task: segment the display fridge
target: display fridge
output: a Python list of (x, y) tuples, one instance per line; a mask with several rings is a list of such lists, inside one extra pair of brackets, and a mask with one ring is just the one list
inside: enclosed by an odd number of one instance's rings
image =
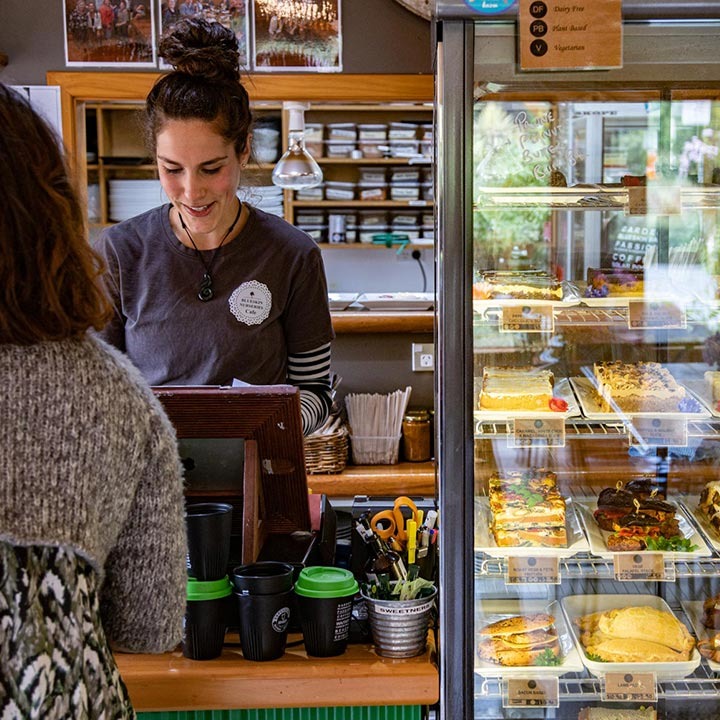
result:
[[(543, 35), (542, 14), (583, 12), (583, 4), (532, 2), (520, 8), (511, 0), (438, 0), (436, 4), (437, 269), (437, 455), (441, 517), (440, 609), (441, 717), (446, 718), (557, 718), (577, 720), (720, 718), (720, 87), (720, 3), (696, 0), (592, 3), (609, 11), (601, 58), (543, 68), (523, 62), (524, 12), (531, 12), (531, 42)], [(574, 27), (571, 20), (545, 22), (547, 45), (552, 32)]]

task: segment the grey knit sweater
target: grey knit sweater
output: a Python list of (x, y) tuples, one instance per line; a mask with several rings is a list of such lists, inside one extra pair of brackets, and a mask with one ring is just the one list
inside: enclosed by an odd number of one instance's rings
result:
[(113, 648), (133, 652), (161, 652), (175, 647), (182, 639), (182, 619), (185, 607), (186, 543), (183, 514), (182, 472), (173, 428), (148, 386), (123, 355), (95, 338), (43, 343), (30, 346), (0, 345), (0, 539), (15, 545), (68, 546), (87, 559), (104, 579), (100, 601), (105, 632)]

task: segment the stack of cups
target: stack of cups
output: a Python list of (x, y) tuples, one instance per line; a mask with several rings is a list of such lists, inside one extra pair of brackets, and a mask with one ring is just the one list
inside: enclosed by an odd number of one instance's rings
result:
[(188, 658), (202, 660), (218, 657), (222, 651), (228, 616), (228, 599), (232, 593), (232, 587), (227, 575), (227, 567), (229, 556), (233, 505), (222, 503), (201, 503), (187, 506), (185, 515), (188, 544), (188, 567), (187, 600), (184, 626), (183, 653)]
[(345, 652), (349, 635), (353, 598), (358, 593), (358, 584), (351, 572), (342, 568), (317, 566), (301, 569), (295, 588), (306, 652), (309, 656), (324, 657), (336, 656)]
[(238, 604), (240, 623), (240, 641), (243, 654), (246, 659), (256, 661), (269, 661), (280, 657), (284, 654), (293, 598), (293, 565), (278, 562), (268, 561), (239, 566), (234, 569), (232, 579)]

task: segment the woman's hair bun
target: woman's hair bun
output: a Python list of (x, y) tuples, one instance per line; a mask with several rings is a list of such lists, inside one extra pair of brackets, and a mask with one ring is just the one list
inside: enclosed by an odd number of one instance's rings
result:
[(232, 31), (217, 22), (210, 22), (202, 18), (186, 18), (173, 25), (164, 33), (159, 45), (159, 55), (177, 71), (193, 76), (200, 76), (209, 81), (217, 80), (224, 81), (237, 81), (240, 69), (239, 62), (239, 51), (237, 39)]

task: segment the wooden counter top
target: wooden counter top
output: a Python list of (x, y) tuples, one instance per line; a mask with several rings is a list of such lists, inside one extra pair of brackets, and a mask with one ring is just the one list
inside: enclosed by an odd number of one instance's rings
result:
[(116, 653), (115, 658), (136, 711), (308, 707), (411, 705), (433, 705), (439, 698), (439, 676), (435, 661), (434, 645), (429, 640), (427, 653), (415, 658), (396, 660), (377, 656), (371, 645), (351, 644), (343, 655), (331, 658), (312, 658), (307, 656), (303, 646), (288, 647), (282, 658), (267, 662), (244, 661), (239, 647), (226, 647), (219, 658), (207, 661), (194, 661), (184, 658), (180, 651), (158, 655), (137, 655)]
[(413, 495), (436, 496), (435, 466), (433, 462), (415, 463), (404, 462), (393, 465), (348, 465), (341, 474), (307, 474), (308, 486), (313, 493), (323, 493), (331, 497), (351, 497), (357, 495)]
[(432, 333), (434, 328), (434, 313), (430, 311), (413, 312), (385, 311), (362, 312), (343, 311), (331, 313), (333, 326), (336, 334), (367, 333)]

